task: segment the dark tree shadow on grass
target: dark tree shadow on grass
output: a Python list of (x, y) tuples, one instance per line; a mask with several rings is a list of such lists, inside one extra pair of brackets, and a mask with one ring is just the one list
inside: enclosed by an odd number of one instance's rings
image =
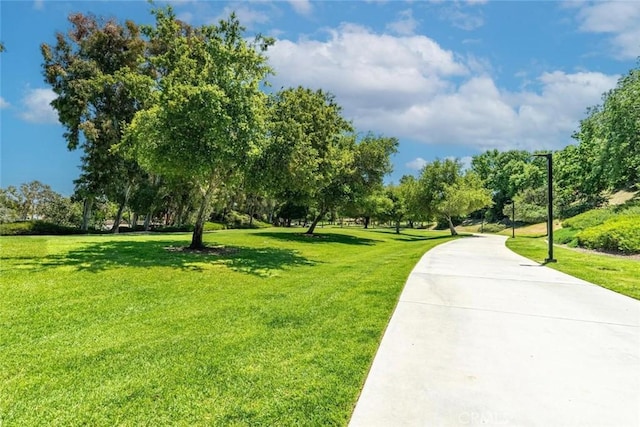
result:
[[(413, 242), (428, 241), (444, 239), (448, 239), (452, 237), (450, 234), (444, 235), (436, 235), (430, 236), (426, 235), (422, 236), (417, 236), (409, 234), (402, 234), (404, 233), (396, 234), (390, 231), (376, 230), (372, 230), (369, 232), (383, 234), (395, 240), (403, 241), (408, 242)], [(459, 237), (467, 237), (463, 234), (460, 234)]]
[[(396, 240), (398, 240), (408, 242), (420, 242), (438, 240), (445, 239), (449, 239), (453, 236), (449, 235), (442, 235), (438, 236), (425, 237), (409, 236), (405, 236), (397, 237)], [(460, 235), (457, 237), (465, 237), (464, 235)]]
[(233, 247), (238, 251), (219, 258), (220, 262), (225, 264), (231, 269), (235, 271), (256, 275), (262, 277), (269, 277), (275, 271), (297, 266), (312, 266), (318, 264), (318, 261), (313, 261), (299, 255), (296, 251), (288, 249), (268, 248)]
[(342, 234), (332, 233), (316, 233), (310, 236), (303, 233), (281, 232), (276, 232), (271, 231), (255, 233), (258, 235), (271, 238), (285, 241), (309, 243), (336, 243), (352, 245), (373, 245), (381, 241), (379, 240), (365, 238)]
[(120, 268), (143, 268), (168, 267), (197, 272), (203, 271), (206, 264), (224, 265), (232, 270), (264, 277), (270, 276), (274, 270), (281, 270), (291, 267), (317, 264), (292, 250), (272, 248), (257, 248), (237, 246), (226, 246), (216, 253), (202, 253), (174, 250), (186, 245), (184, 241), (142, 241), (119, 240), (91, 244), (64, 253), (35, 258), (30, 262), (21, 260), (25, 268), (36, 270), (58, 267), (70, 267), (77, 271), (100, 272)]

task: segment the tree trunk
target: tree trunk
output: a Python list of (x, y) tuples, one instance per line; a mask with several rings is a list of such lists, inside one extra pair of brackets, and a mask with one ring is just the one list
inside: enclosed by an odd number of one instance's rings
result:
[(204, 224), (209, 203), (210, 196), (212, 192), (214, 186), (213, 182), (214, 181), (210, 182), (206, 191), (203, 196), (203, 199), (199, 208), (192, 238), (191, 246), (190, 244), (189, 249), (200, 249), (204, 248), (203, 239)]
[(189, 247), (191, 249), (201, 249), (204, 247), (203, 240), (203, 229), (204, 221), (198, 219), (195, 225), (191, 243)]
[(149, 231), (150, 227), (150, 223), (151, 217), (152, 216), (151, 211), (146, 214), (144, 222), (144, 229), (145, 231)]
[(450, 216), (446, 217), (448, 221), (450, 231), (452, 236), (454, 236), (458, 235), (458, 234), (454, 227)]
[(133, 218), (130, 225), (135, 232), (139, 218), (139, 215), (136, 211), (134, 214), (133, 212)]
[(182, 203), (182, 198), (178, 203), (178, 208), (177, 208), (173, 218), (171, 221), (171, 225), (176, 226), (180, 226), (182, 221), (182, 212), (184, 208), (184, 203)]
[(115, 234), (119, 233), (119, 228), (122, 218), (124, 210), (128, 201), (128, 198), (132, 188), (129, 184), (125, 190), (123, 199), (118, 209), (114, 223), (112, 227), (111, 232)]
[(324, 210), (321, 210), (319, 214), (315, 217), (311, 225), (305, 234), (309, 235), (313, 235), (315, 229), (317, 225), (320, 220), (326, 213)]
[(254, 203), (252, 198), (250, 198), (249, 206), (248, 210), (249, 216), (249, 227), (251, 228), (253, 225), (253, 221), (254, 217), (253, 216), (255, 212), (255, 210)]
[(85, 198), (83, 205), (83, 216), (82, 221), (81, 230), (88, 233), (89, 218), (90, 220), (92, 206), (93, 204), (93, 198), (89, 196)]
[(396, 234), (400, 234), (400, 220), (397, 220), (395, 223), (395, 232)]
[(365, 216), (364, 219), (364, 228), (367, 229), (368, 229), (369, 224), (370, 220), (370, 217), (369, 216)]
[(119, 234), (119, 227), (124, 209), (125, 206), (123, 201), (123, 203), (121, 203), (119, 207), (111, 230), (110, 231), (115, 234)]

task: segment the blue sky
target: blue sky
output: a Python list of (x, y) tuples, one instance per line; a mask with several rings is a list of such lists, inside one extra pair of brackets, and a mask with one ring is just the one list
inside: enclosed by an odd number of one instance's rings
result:
[[(269, 51), (270, 61), (277, 74), (269, 79), (274, 88), (302, 85), (331, 91), (359, 132), (371, 131), (400, 139), (400, 151), (394, 158), (394, 181), (404, 174), (417, 172), (423, 164), (436, 158), (457, 157), (465, 160), (488, 149), (559, 149), (573, 142), (571, 136), (588, 107), (599, 103), (602, 93), (614, 87), (618, 78), (636, 65), (640, 50), (640, 1), (557, 2), (543, 1), (307, 1), (221, 1), (203, 2), (184, 0), (170, 2), (180, 18), (195, 25), (215, 22), (235, 10), (249, 35), (260, 33), (276, 37), (277, 42)], [(78, 176), (81, 151), (69, 152), (55, 113), (48, 105), (53, 95), (42, 79), (40, 43), (54, 43), (55, 32), (68, 30), (67, 15), (76, 11), (152, 24), (147, 1), (4, 1), (0, 2), (0, 38), (8, 49), (0, 55), (1, 188), (37, 179), (68, 196), (73, 190), (73, 180)]]

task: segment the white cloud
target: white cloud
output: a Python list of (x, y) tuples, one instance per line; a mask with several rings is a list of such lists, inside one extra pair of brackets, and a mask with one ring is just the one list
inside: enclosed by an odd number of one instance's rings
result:
[(587, 107), (599, 102), (601, 94), (615, 85), (618, 76), (609, 76), (599, 73), (584, 73), (568, 74), (560, 72), (542, 74), (537, 80), (540, 89), (535, 92), (531, 91), (511, 92), (499, 89), (489, 76), (473, 76), (451, 91), (440, 93), (435, 97), (409, 106), (403, 111), (390, 111), (376, 115), (364, 111), (356, 123), (362, 123), (366, 128), (384, 125), (399, 135), (427, 143), (449, 143), (474, 147), (479, 150), (494, 148), (503, 149), (517, 148), (530, 150), (560, 148), (570, 142), (570, 136), (577, 127)]
[(267, 13), (254, 9), (242, 4), (236, 5), (238, 7), (226, 6), (220, 15), (214, 19), (210, 20), (210, 23), (217, 24), (219, 20), (228, 18), (232, 12), (235, 12), (238, 19), (244, 27), (251, 28), (255, 23), (262, 24), (270, 21), (269, 17)]
[(58, 123), (58, 116), (56, 111), (52, 108), (50, 104), (56, 97), (55, 93), (50, 89), (28, 89), (28, 90), (22, 101), (24, 108), (20, 115), (23, 120), (34, 123)]
[(443, 8), (440, 14), (441, 18), (450, 22), (455, 27), (468, 31), (474, 30), (484, 25), (484, 17), (477, 11), (472, 13), (463, 11), (463, 9), (459, 3), (454, 3), (449, 7)]
[(10, 107), (10, 103), (6, 101), (3, 97), (0, 96), (0, 109), (4, 109)]
[(274, 87), (300, 85), (316, 88), (328, 89), (341, 97), (343, 103), (348, 103), (354, 109), (370, 109), (380, 105), (401, 107), (412, 100), (437, 93), (450, 83), (444, 80), (442, 76), (462, 75), (468, 72), (464, 65), (457, 62), (452, 52), (443, 49), (431, 39), (423, 36), (399, 37), (375, 34), (362, 27), (351, 24), (346, 24), (335, 30), (330, 30), (328, 41), (301, 40), (297, 42), (286, 40), (278, 41), (269, 52), (270, 60), (276, 71)]
[(192, 23), (193, 21), (194, 15), (190, 12), (182, 12), (177, 15), (177, 19), (186, 23)]
[(312, 6), (310, 0), (288, 0), (288, 1), (292, 7), (296, 12), (297, 13), (301, 15), (308, 16), (312, 13)]
[(398, 19), (390, 23), (386, 26), (388, 30), (400, 35), (413, 35), (418, 25), (418, 21), (414, 19), (413, 14), (411, 9), (406, 10), (402, 11), (398, 14)]
[(406, 167), (412, 170), (414, 170), (418, 171), (422, 169), (428, 162), (428, 161), (420, 157), (417, 158), (405, 164)]
[(640, 1), (599, 1), (597, 2), (586, 2), (577, 6), (577, 17), (580, 24), (580, 30), (586, 32), (611, 34), (611, 38), (609, 41), (613, 49), (613, 54), (621, 59), (633, 59), (640, 55)]
[(445, 158), (453, 161), (458, 160), (462, 167), (462, 170), (465, 171), (469, 170), (471, 167), (472, 162), (473, 158), (472, 156), (456, 157), (450, 156)]
[(615, 86), (618, 77), (592, 72), (569, 73), (557, 71), (534, 76), (530, 84), (518, 90), (507, 90), (498, 86), (490, 74), (491, 65), (483, 59), (459, 55), (444, 49), (426, 36), (401, 36), (381, 35), (359, 26), (346, 24), (330, 31), (327, 41), (301, 40), (296, 42), (281, 40), (269, 51), (271, 64), (275, 69), (274, 87), (303, 86), (325, 89), (335, 94), (345, 113), (360, 131), (372, 131), (428, 144), (452, 144), (472, 147), (477, 150), (522, 148), (537, 149), (561, 148), (571, 141), (570, 136), (576, 129), (587, 107), (600, 103), (602, 93)]
[(33, 8), (36, 10), (44, 10), (44, 0), (34, 0), (33, 4)]

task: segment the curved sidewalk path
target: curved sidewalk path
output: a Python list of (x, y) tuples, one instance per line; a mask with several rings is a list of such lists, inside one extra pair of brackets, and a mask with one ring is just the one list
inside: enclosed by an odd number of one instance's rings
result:
[(350, 426), (446, 426), (469, 425), (542, 426), (640, 426), (640, 302), (537, 264), (512, 252), (504, 246), (505, 237), (484, 235), (460, 239), (440, 245), (425, 254), (411, 273), (384, 336), (351, 419)]

